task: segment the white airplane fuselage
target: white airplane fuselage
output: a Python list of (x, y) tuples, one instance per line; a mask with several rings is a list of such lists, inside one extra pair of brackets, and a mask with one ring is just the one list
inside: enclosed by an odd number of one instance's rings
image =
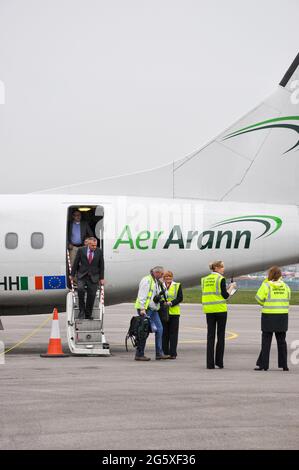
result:
[[(133, 300), (136, 294), (139, 281), (154, 265), (161, 265), (174, 272), (175, 278), (185, 286), (199, 285), (201, 276), (208, 274), (208, 263), (215, 259), (222, 259), (225, 263), (227, 276), (234, 276), (265, 269), (274, 264), (282, 265), (298, 262), (299, 244), (299, 214), (297, 205), (288, 205), (227, 202), (216, 202), (187, 199), (143, 198), (108, 196), (64, 195), (0, 195), (1, 226), (0, 231), (0, 315), (50, 312), (54, 306), (65, 309), (68, 277), (66, 252), (67, 246), (67, 227), (69, 208), (81, 206), (101, 206), (104, 210), (103, 246), (105, 263), (105, 299), (107, 304), (111, 304)], [(31, 246), (32, 233), (43, 233), (43, 247), (36, 249)], [(6, 234), (17, 234), (17, 246), (13, 248), (5, 247)]]

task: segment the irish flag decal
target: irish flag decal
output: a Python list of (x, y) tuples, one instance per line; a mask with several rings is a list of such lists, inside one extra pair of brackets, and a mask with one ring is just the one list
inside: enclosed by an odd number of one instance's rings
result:
[(43, 290), (43, 276), (37, 276), (25, 277), (21, 276), (20, 279), (20, 290)]

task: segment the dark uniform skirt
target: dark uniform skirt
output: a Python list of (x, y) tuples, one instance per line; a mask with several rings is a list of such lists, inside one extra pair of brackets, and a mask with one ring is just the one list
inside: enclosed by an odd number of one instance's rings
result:
[(262, 313), (261, 320), (261, 330), (264, 332), (286, 332), (288, 329), (288, 314), (266, 314)]

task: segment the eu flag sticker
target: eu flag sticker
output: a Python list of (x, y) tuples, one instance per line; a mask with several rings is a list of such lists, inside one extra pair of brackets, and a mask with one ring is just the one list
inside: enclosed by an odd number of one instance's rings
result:
[(44, 289), (65, 289), (66, 287), (66, 283), (65, 276), (44, 276)]

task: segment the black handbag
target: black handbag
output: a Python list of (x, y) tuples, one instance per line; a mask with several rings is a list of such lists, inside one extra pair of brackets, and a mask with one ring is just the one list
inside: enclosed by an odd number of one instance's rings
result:
[(165, 290), (163, 285), (160, 281), (159, 283), (160, 289), (161, 289), (160, 296), (161, 296), (159, 313), (160, 317), (162, 323), (167, 323), (169, 320), (169, 307), (167, 304), (167, 298)]
[(159, 315), (162, 323), (167, 323), (169, 320), (169, 307), (166, 303), (162, 303), (159, 310)]

